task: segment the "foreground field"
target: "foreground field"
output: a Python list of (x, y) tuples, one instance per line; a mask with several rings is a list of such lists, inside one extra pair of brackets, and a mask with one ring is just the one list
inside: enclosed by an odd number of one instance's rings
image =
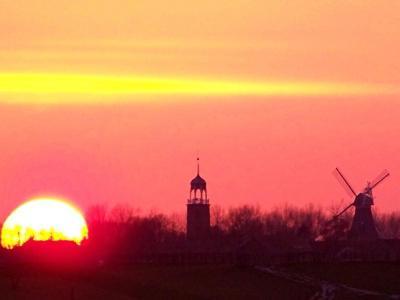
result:
[(253, 269), (243, 269), (230, 266), (213, 267), (209, 266), (135, 266), (125, 267), (103, 268), (97, 271), (61, 272), (50, 271), (28, 270), (11, 274), (6, 270), (1, 270), (1, 286), (2, 294), (1, 299), (134, 299), (308, 299), (315, 291), (309, 288), (261, 273)]
[[(242, 268), (231, 266), (160, 266), (142, 265), (101, 267), (94, 269), (82, 269), (76, 268), (70, 269), (31, 267), (21, 265), (0, 268), (0, 288), (2, 292), (0, 299), (117, 299), (241, 299), (311, 299), (319, 293), (319, 298), (313, 299), (324, 299), (318, 287), (303, 284), (282, 278), (251, 268)], [(394, 294), (400, 293), (400, 266), (396, 264), (370, 264), (349, 263), (345, 264), (300, 264), (283, 267), (286, 271), (302, 274), (336, 283), (341, 283), (359, 288)], [(355, 299), (354, 295), (340, 292), (336, 292), (334, 299)], [(381, 299), (369, 296), (362, 299)]]
[(400, 294), (400, 264), (396, 263), (370, 263), (348, 262), (349, 263), (333, 264), (322, 263), (320, 264), (301, 264), (286, 266), (285, 269), (294, 272), (304, 274), (327, 281), (344, 284), (355, 288), (364, 289), (386, 294)]

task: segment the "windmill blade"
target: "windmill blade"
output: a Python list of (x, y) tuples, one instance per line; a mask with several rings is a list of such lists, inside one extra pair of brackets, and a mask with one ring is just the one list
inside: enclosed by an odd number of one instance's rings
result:
[(378, 175), (370, 184), (370, 190), (372, 190), (374, 188), (390, 175), (390, 173), (386, 170), (385, 170), (381, 172), (382, 173)]
[(333, 218), (335, 219), (337, 218), (347, 211), (350, 207), (354, 205), (354, 202), (353, 202), (346, 207), (338, 214)]
[(356, 192), (354, 190), (342, 173), (340, 171), (337, 167), (334, 172), (334, 176), (338, 179), (339, 183), (343, 186), (347, 193), (351, 196), (357, 196)]
[(326, 222), (326, 225), (329, 225), (334, 222), (337, 221), (338, 218), (347, 211), (350, 207), (354, 205), (355, 202), (353, 202), (350, 204), (337, 214), (333, 216), (330, 220)]

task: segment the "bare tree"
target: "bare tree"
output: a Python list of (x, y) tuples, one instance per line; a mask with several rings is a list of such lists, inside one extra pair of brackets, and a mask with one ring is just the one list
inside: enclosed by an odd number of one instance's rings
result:
[(122, 224), (125, 223), (129, 223), (133, 222), (134, 219), (137, 214), (137, 210), (133, 209), (129, 204), (125, 204), (119, 203), (121, 204), (116, 204), (111, 210), (109, 214), (109, 220), (113, 222)]
[(243, 206), (229, 209), (226, 219), (226, 227), (229, 235), (239, 238), (255, 236), (263, 236), (262, 227), (263, 229), (262, 223), (261, 212), (259, 207), (245, 205)]
[(377, 228), (383, 238), (391, 238), (393, 239), (400, 238), (400, 213), (398, 212), (394, 212), (386, 214), (382, 214), (375, 212), (375, 219)]
[(104, 204), (98, 204), (88, 207), (85, 213), (85, 218), (89, 224), (97, 223), (102, 223), (106, 222), (108, 210), (106, 205)]
[(222, 229), (223, 224), (225, 215), (225, 211), (221, 206), (217, 205), (213, 205), (212, 207), (211, 205), (211, 222), (212, 226)]

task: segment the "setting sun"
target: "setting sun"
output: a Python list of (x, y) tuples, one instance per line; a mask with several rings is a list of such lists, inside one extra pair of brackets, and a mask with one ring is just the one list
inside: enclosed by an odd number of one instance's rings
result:
[(34, 199), (24, 203), (15, 209), (7, 218), (4, 223), (1, 233), (1, 246), (10, 250), (16, 246), (21, 246), (29, 240), (40, 241), (72, 241), (78, 244), (88, 237), (88, 230), (86, 222), (80, 211), (66, 201), (52, 198), (41, 198)]

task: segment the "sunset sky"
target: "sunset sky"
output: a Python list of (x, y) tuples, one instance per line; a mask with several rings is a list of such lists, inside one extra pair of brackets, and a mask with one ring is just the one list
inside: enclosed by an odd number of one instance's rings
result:
[(249, 203), (268, 209), (288, 203), (302, 206), (311, 202), (324, 207), (352, 201), (331, 173), (339, 166), (358, 191), (384, 169), (391, 171), (391, 177), (375, 190), (378, 211), (399, 210), (400, 190), (400, 30), (400, 1), (258, 1), (182, 1), (149, 1), (109, 0), (98, 1), (2, 0), (0, 4), (0, 125), (1, 154), (0, 165), (0, 220), (24, 200), (39, 196), (57, 196), (70, 199), (83, 209), (94, 203), (126, 203), (146, 211), (184, 212), (190, 181), (195, 175), (197, 154), (201, 159), (201, 175), (208, 181), (210, 203), (226, 207)]

